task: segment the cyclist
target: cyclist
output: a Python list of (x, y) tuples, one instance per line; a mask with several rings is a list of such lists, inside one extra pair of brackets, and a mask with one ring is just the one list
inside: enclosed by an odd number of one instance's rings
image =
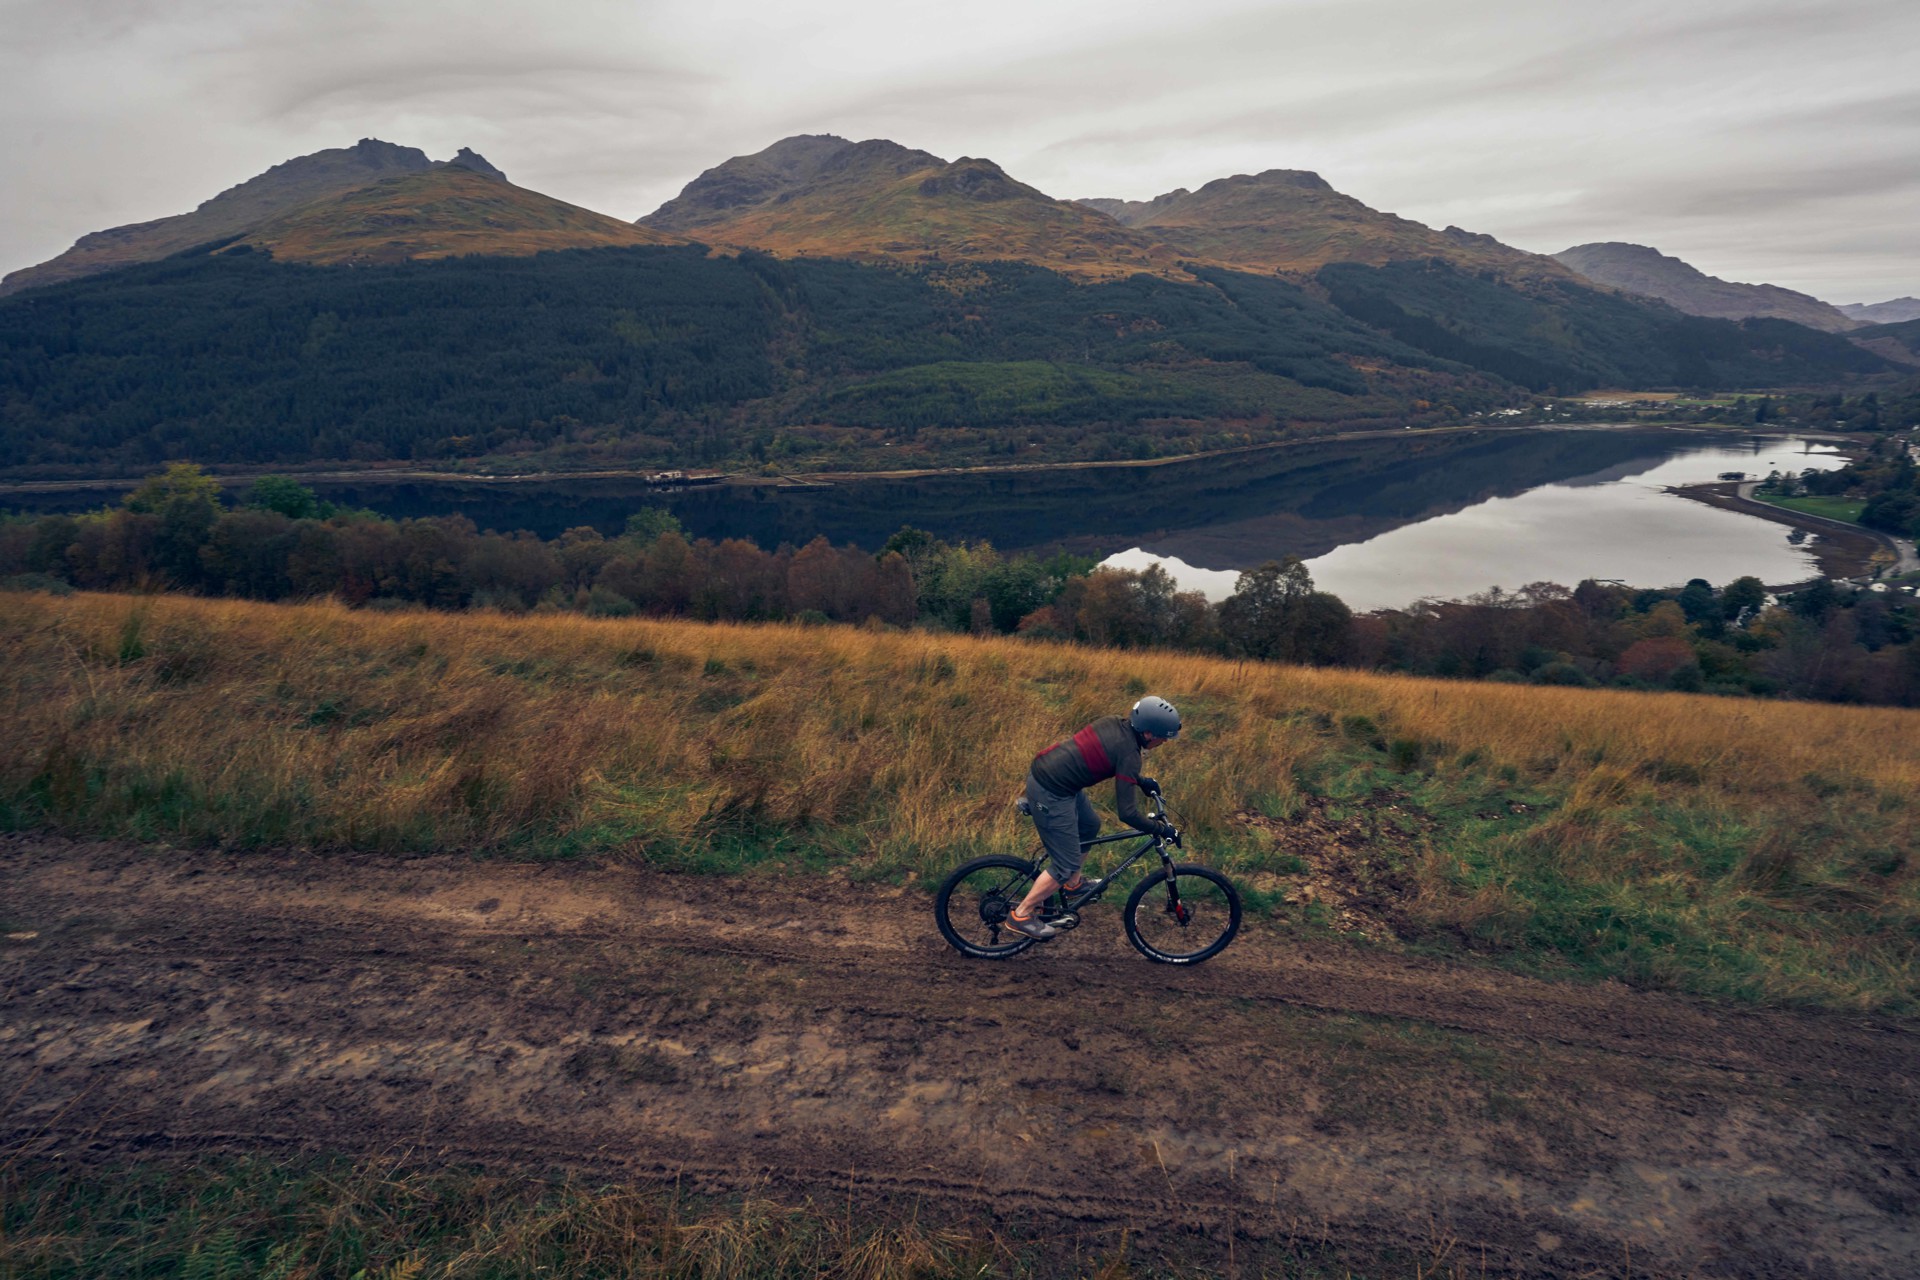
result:
[(1026, 800), (1050, 862), (1009, 918), (1007, 927), (1028, 937), (1045, 941), (1059, 932), (1033, 913), (1059, 887), (1069, 896), (1085, 886), (1080, 870), (1086, 842), (1099, 834), (1101, 822), (1085, 792), (1087, 788), (1111, 777), (1115, 782), (1115, 808), (1122, 822), (1144, 833), (1173, 839), (1178, 833), (1171, 824), (1140, 814), (1135, 799), (1136, 788), (1157, 795), (1158, 784), (1140, 774), (1142, 754), (1177, 736), (1182, 724), (1177, 710), (1164, 699), (1150, 695), (1135, 703), (1127, 717), (1104, 716), (1035, 756), (1026, 781)]

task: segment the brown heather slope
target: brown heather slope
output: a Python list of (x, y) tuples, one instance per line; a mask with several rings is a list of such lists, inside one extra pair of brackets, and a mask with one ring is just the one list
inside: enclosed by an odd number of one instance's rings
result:
[(685, 243), (683, 238), (587, 210), (461, 166), (449, 166), (386, 181), (315, 202), (247, 232), (242, 243), (269, 249), (277, 259), (323, 265), (387, 262), (466, 255), (521, 256), (548, 250)]
[(1728, 319), (1756, 317), (1786, 319), (1821, 331), (1838, 333), (1856, 329), (1866, 322), (1848, 317), (1835, 307), (1809, 295), (1768, 284), (1743, 284), (1707, 275), (1686, 262), (1646, 246), (1617, 242), (1579, 244), (1552, 257), (1598, 285), (1661, 300), (1687, 314)]
[[(204, 202), (191, 213), (109, 229), (84, 236), (71, 249), (50, 261), (11, 273), (0, 283), (0, 295), (78, 278), (137, 263), (155, 261), (193, 247), (240, 234), (272, 218), (324, 197), (362, 188), (391, 177), (428, 171), (436, 165), (421, 150), (364, 138), (353, 147), (329, 149), (287, 161)], [(483, 159), (463, 150), (453, 163), (497, 174)]]
[(1011, 178), (989, 159), (965, 158), (952, 162), (881, 139), (854, 143), (826, 135), (787, 138), (755, 155), (734, 158), (706, 172), (640, 224), (727, 247), (750, 247), (778, 255), (925, 262), (1021, 260), (1085, 279), (1111, 278), (1141, 272), (1179, 274), (1178, 256), (1150, 237), (1129, 230), (1097, 211), (1051, 197)]
[(1378, 265), (1397, 260), (1439, 258), (1471, 270), (1493, 269), (1511, 278), (1571, 278), (1571, 273), (1551, 259), (1512, 248), (1489, 237), (1452, 228), (1442, 231), (1373, 208), (1336, 190), (1315, 172), (1271, 169), (1258, 175), (1238, 175), (1209, 182), (1197, 191), (1177, 190), (1144, 202), (1098, 199), (1079, 201), (1167, 244), (1184, 256), (1240, 270), (1308, 274), (1333, 261)]

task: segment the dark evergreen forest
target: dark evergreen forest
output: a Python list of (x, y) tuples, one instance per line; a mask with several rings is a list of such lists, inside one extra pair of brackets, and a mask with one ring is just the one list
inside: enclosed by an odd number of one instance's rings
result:
[(1288, 281), (1207, 269), (1190, 283), (1143, 276), (1089, 287), (1022, 263), (905, 269), (747, 254), (725, 259), (692, 247), (593, 250), (346, 268), (278, 264), (262, 253), (197, 253), (0, 300), (0, 457), (13, 468), (141, 468), (179, 457), (210, 463), (437, 460), (581, 449), (632, 463), (695, 465), (768, 459), (785, 430), (865, 429), (910, 438), (921, 429), (1022, 430), (1025, 449), (1096, 427), (1121, 430), (1170, 421), (1347, 422), (1466, 412), (1515, 401), (1521, 386), (1762, 385), (1835, 379), (1884, 367), (1878, 358), (1831, 337), (1777, 322), (1692, 321), (1582, 289), (1547, 298), (1436, 267), (1327, 268), (1321, 279), (1334, 305)]
[(1397, 262), (1379, 267), (1333, 263), (1316, 276), (1340, 310), (1436, 357), (1456, 361), (1538, 391), (1574, 392), (1602, 387), (1718, 389), (1801, 385), (1887, 371), (1887, 362), (1836, 335), (1773, 319), (1722, 320), (1686, 315), (1663, 306), (1564, 282), (1541, 282), (1523, 288), (1436, 262)]

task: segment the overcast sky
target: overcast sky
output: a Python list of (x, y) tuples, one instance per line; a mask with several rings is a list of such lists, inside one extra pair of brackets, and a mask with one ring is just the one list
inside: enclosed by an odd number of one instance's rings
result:
[(969, 0), (660, 0), (407, 0), (250, 3), (234, 0), (0, 0), (0, 273), (49, 258), (87, 231), (178, 213), (288, 157), (373, 136), (443, 157), (471, 145), (522, 185), (626, 219), (648, 213), (704, 168), (798, 132), (889, 138), (945, 156), (984, 155), (1052, 195), (1142, 198), (1237, 172), (1309, 168), (1366, 203), (1438, 226), (1454, 223), (1542, 253), (1597, 239), (1648, 243), (1729, 280), (1776, 283), (1844, 303), (1920, 292), (1920, 0), (1327, 0)]

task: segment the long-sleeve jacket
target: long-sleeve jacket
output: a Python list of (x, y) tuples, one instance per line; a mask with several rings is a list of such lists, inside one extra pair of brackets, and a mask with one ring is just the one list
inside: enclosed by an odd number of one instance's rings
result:
[(1140, 813), (1136, 800), (1136, 784), (1141, 771), (1141, 750), (1135, 732), (1124, 718), (1116, 715), (1099, 718), (1065, 740), (1048, 747), (1034, 758), (1031, 772), (1048, 790), (1067, 796), (1112, 777), (1115, 782), (1115, 808), (1122, 821), (1141, 832), (1153, 833), (1156, 823)]

